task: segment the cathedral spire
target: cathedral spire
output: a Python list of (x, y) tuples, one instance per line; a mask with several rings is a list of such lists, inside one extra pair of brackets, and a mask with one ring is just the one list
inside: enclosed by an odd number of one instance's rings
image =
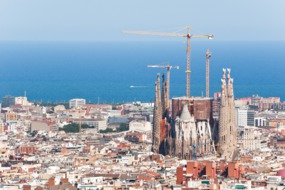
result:
[[(221, 105), (220, 109), (219, 126), (219, 149), (221, 156), (227, 160), (232, 161), (234, 158), (234, 154), (236, 150), (237, 140), (236, 117), (234, 100), (233, 87), (233, 80), (231, 77), (231, 70), (229, 69), (223, 69), (223, 75), (221, 81), (222, 81), (221, 90)], [(226, 71), (227, 73), (227, 79), (226, 76)]]
[(162, 111), (163, 117), (167, 117), (168, 118), (167, 114), (168, 114), (167, 112), (169, 108), (169, 101), (168, 92), (169, 88), (168, 90), (167, 80), (165, 80), (165, 76), (163, 73), (162, 78), (162, 84), (161, 97)]
[(165, 93), (165, 86), (164, 85), (165, 81), (165, 77), (163, 73), (162, 75), (162, 84), (161, 97), (162, 111), (162, 113), (164, 113), (166, 109), (166, 105), (165, 98), (166, 94)]
[(161, 101), (160, 84), (160, 75), (158, 72), (157, 76), (157, 80), (155, 86), (155, 97), (154, 110), (154, 114), (153, 131), (153, 137), (152, 148), (153, 152), (157, 153), (159, 152), (159, 148), (161, 139), (160, 140), (161, 132), (161, 128), (160, 124), (162, 117), (162, 110)]

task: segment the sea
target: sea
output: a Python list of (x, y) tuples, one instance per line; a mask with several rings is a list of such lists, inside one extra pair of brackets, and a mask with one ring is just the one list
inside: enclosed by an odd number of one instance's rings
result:
[[(166, 69), (160, 68), (148, 68), (147, 65), (164, 65), (168, 64), (181, 67), (171, 70), (171, 86), (170, 97), (185, 96), (186, 66), (186, 41), (131, 41), (101, 42), (61, 41), (0, 41), (0, 98), (6, 95), (19, 96), (24, 96), (25, 91), (29, 101), (58, 102), (65, 102), (73, 98), (84, 98), (89, 103), (121, 103), (138, 101), (145, 102), (154, 102), (155, 84), (157, 73), (166, 74)], [(234, 81), (234, 92), (235, 98), (246, 97), (256, 94), (265, 97), (277, 96), (285, 101), (285, 64), (284, 60), (285, 52), (285, 41), (229, 41), (201, 40), (197, 39), (191, 41), (191, 96), (205, 96), (205, 55), (207, 47), (212, 53), (210, 60), (210, 94), (220, 91), (222, 72), (222, 68), (230, 68), (232, 77)]]

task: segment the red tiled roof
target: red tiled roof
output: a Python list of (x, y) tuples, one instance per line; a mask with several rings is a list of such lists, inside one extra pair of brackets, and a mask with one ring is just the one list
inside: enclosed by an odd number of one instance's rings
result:
[(152, 181), (153, 179), (153, 178), (148, 176), (142, 175), (138, 177), (137, 180), (139, 181), (143, 180), (144, 181)]
[(159, 175), (158, 173), (147, 170), (143, 171), (151, 176), (156, 177), (160, 177), (160, 173)]

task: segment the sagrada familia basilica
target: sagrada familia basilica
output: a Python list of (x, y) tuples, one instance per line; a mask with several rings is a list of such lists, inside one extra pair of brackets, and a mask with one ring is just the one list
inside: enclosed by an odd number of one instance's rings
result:
[(160, 74), (157, 75), (157, 80), (155, 84), (154, 122), (153, 123), (153, 141), (152, 148), (153, 152), (159, 153), (165, 155), (169, 155), (176, 156), (183, 159), (193, 159), (197, 154), (201, 155), (218, 154), (227, 160), (233, 160), (236, 152), (236, 146), (237, 142), (236, 133), (235, 110), (233, 88), (233, 80), (230, 75), (231, 74), (230, 69), (223, 69), (222, 83), (221, 88), (221, 96), (218, 103), (219, 113), (220, 113), (218, 118), (213, 118), (213, 108), (214, 102), (213, 98), (207, 97), (182, 97), (174, 98), (170, 101), (168, 96), (167, 82), (162, 75), (162, 82), (160, 82)]

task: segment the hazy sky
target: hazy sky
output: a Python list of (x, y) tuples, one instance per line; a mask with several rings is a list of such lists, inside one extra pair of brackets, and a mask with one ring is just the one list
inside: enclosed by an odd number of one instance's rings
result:
[(143, 36), (122, 34), (121, 31), (125, 29), (134, 30), (175, 31), (189, 24), (193, 34), (201, 34), (205, 33), (214, 34), (217, 40), (285, 40), (285, 0), (175, 0), (86, 0), (0, 0), (0, 40), (111, 40), (138, 40), (147, 39), (154, 40), (166, 37), (147, 37)]

